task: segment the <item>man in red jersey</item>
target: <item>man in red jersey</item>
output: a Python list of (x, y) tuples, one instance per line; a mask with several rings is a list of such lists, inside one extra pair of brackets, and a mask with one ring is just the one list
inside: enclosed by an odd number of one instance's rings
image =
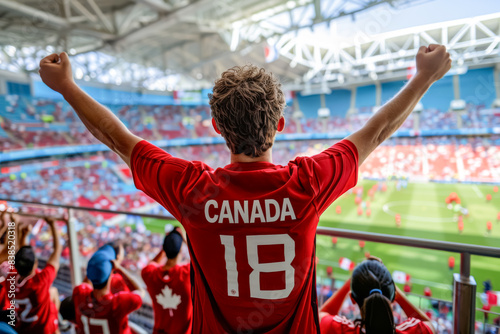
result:
[[(154, 318), (154, 327), (153, 334), (165, 334), (170, 333), (187, 334), (191, 332), (192, 315), (193, 311), (191, 297), (190, 270), (190, 263), (178, 265), (183, 238), (178, 230), (174, 230), (165, 236), (162, 250), (156, 256), (146, 267), (144, 267), (141, 274), (153, 302)], [(166, 262), (162, 264), (166, 258)]]
[[(132, 332), (128, 324), (128, 315), (142, 306), (142, 299), (144, 291), (136, 280), (115, 260), (116, 254), (111, 245), (105, 245), (96, 252), (89, 261), (87, 268), (87, 278), (91, 281), (92, 285), (84, 283), (76, 287), (73, 291), (73, 300), (75, 307), (75, 313), (77, 333), (86, 334), (105, 334), (109, 333), (118, 334), (131, 334)], [(128, 283), (134, 288), (134, 292), (119, 292), (115, 294), (111, 294), (111, 274), (113, 269), (119, 272)]]
[(14, 249), (16, 253), (19, 248), (29, 245), (28, 240), (32, 227), (32, 225), (28, 223), (20, 223), (18, 215), (5, 210), (1, 212), (0, 217), (0, 297), (0, 310), (5, 310), (11, 306), (10, 300), (8, 298), (7, 292), (8, 288), (6, 279), (8, 278), (9, 273), (14, 274), (15, 268), (12, 271), (8, 260), (9, 256), (9, 249), (12, 253), (12, 244), (12, 238), (9, 244), (9, 232), (7, 232), (8, 228), (13, 224), (16, 231), (14, 236), (15, 240)]
[[(123, 277), (120, 271), (114, 270), (110, 277), (111, 283), (110, 287), (112, 295), (121, 291), (130, 292), (130, 288), (127, 284), (126, 280)], [(107, 248), (109, 245), (113, 248), (115, 256), (114, 258), (118, 264), (121, 264), (124, 258), (124, 248), (122, 242), (118, 240), (107, 244), (100, 248), (98, 251), (102, 249), (103, 247)]]
[(116, 115), (83, 92), (73, 81), (70, 62), (66, 53), (52, 54), (40, 62), (40, 77), (49, 87), (61, 93), (72, 106), (89, 131), (119, 155), (132, 169), (135, 185), (164, 206), (185, 227), (192, 263), (193, 333), (251, 332), (286, 333), (319, 333), (315, 283), (315, 234), (319, 217), (334, 200), (356, 184), (358, 167), (374, 149), (393, 134), (403, 123), (432, 83), (441, 78), (451, 68), (451, 60), (443, 45), (421, 46), (417, 56), (417, 72), (403, 89), (377, 112), (361, 129), (317, 155), (310, 157), (299, 157), (284, 166), (272, 164), (272, 147), (276, 133), (284, 129), (285, 121), (283, 114), (285, 99), (279, 83), (273, 75), (255, 66), (235, 67), (225, 72), (215, 83), (210, 101), (214, 127), (224, 138), (231, 152), (231, 164), (215, 170), (201, 162), (178, 159), (131, 133)]
[(53, 238), (53, 251), (48, 260), (44, 269), (38, 270), (38, 261), (32, 246), (24, 246), (19, 249), (15, 257), (15, 268), (18, 275), (9, 275), (8, 281), (15, 278), (15, 302), (17, 318), (16, 325), (16, 330), (20, 333), (32, 333), (48, 334), (59, 333), (58, 326), (58, 299), (57, 290), (51, 286), (56, 277), (59, 268), (60, 258), (62, 248), (56, 228), (56, 223), (53, 219), (45, 218), (48, 224)]

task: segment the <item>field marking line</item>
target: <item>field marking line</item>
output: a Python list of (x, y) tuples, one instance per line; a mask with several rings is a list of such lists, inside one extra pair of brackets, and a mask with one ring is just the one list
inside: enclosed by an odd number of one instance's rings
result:
[(483, 198), (484, 196), (480, 190), (477, 186), (478, 185), (473, 185), (472, 188), (476, 194), (477, 194), (479, 198)]

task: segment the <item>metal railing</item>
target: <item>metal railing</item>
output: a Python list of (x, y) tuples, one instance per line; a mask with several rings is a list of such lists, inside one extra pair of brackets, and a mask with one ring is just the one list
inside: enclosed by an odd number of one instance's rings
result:
[[(461, 257), (460, 266), (460, 274), (454, 274), (453, 313), (453, 325), (455, 334), (467, 334), (474, 333), (476, 302), (476, 283), (470, 272), (471, 254), (483, 256), (500, 258), (500, 248), (433, 240), (366, 232), (348, 230), (344, 229), (323, 227), (319, 226), (317, 230), (317, 234), (358, 240), (362, 240), (403, 246), (459, 253)], [(66, 209), (68, 220), (68, 230), (70, 253), (70, 263), (72, 282), (74, 286), (81, 283), (82, 277), (78, 247), (75, 226), (71, 223), (74, 211), (84, 211), (141, 216), (169, 220), (175, 220), (174, 218), (160, 215), (123, 211), (91, 208), (68, 205), (60, 205), (29, 201), (0, 198), (3, 201), (23, 204)], [(39, 215), (20, 212), (19, 215), (35, 216), (40, 217)]]

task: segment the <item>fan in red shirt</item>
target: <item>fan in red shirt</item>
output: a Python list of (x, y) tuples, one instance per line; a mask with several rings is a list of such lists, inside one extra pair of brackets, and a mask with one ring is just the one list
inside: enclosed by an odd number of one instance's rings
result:
[(7, 280), (14, 277), (16, 286), (15, 293), (15, 301), (17, 318), (16, 325), (16, 330), (20, 333), (33, 333), (48, 334), (59, 333), (58, 326), (58, 306), (59, 302), (57, 290), (51, 286), (56, 277), (59, 267), (60, 257), (62, 249), (56, 227), (56, 223), (53, 219), (46, 218), (53, 237), (53, 251), (48, 260), (44, 269), (38, 270), (38, 261), (32, 246), (24, 246), (19, 249), (15, 257), (15, 268), (18, 275), (11, 275)]
[[(390, 273), (378, 258), (370, 257), (355, 268), (350, 279), (322, 306), (320, 315), (321, 321), (321, 333), (326, 334), (342, 333), (349, 334), (358, 334), (362, 333), (371, 334), (432, 334), (436, 333), (428, 317), (420, 310), (411, 304), (404, 294), (395, 285)], [(338, 315), (344, 301), (348, 294), (352, 301), (360, 307), (361, 319), (354, 322)], [(397, 302), (409, 318), (396, 327), (392, 307), (392, 301)]]
[(284, 129), (285, 98), (278, 80), (264, 69), (250, 65), (228, 69), (215, 83), (210, 101), (214, 129), (223, 136), (231, 153), (231, 164), (215, 170), (201, 162), (181, 160), (132, 134), (111, 111), (97, 103), (73, 82), (70, 62), (66, 53), (52, 54), (40, 62), (40, 77), (49, 87), (61, 93), (70, 104), (91, 133), (118, 154), (132, 169), (135, 185), (166, 208), (185, 227), (192, 264), (193, 333), (245, 332), (290, 333), (319, 333), (315, 277), (315, 233), (320, 215), (341, 195), (356, 184), (358, 167), (372, 151), (400, 127), (431, 84), (442, 77), (451, 68), (451, 61), (444, 45), (421, 46), (417, 56), (417, 72), (397, 96), (381, 108), (360, 130), (315, 156), (297, 158), (284, 166), (272, 164), (272, 147), (276, 134)]
[(15, 267), (12, 270), (8, 260), (9, 258), (9, 241), (8, 236), (13, 230), (9, 229), (11, 232), (7, 232), (8, 228), (14, 224), (15, 226), (15, 232), (14, 236), (17, 240), (15, 242), (15, 251), (19, 250), (19, 248), (29, 245), (28, 238), (32, 228), (32, 224), (24, 222), (25, 223), (19, 222), (19, 216), (7, 210), (12, 210), (11, 208), (7, 208), (4, 204), (0, 204), (0, 310), (4, 310), (12, 306), (11, 305), (7, 292), (8, 289), (6, 280), (10, 272), (12, 275), (15, 271)]
[[(123, 278), (123, 277), (120, 271), (114, 270), (110, 277), (110, 288), (111, 294), (115, 294), (122, 291), (126, 292), (130, 292), (131, 287), (127, 284), (127, 280)], [(75, 306), (73, 300), (73, 296), (71, 295), (62, 300), (60, 305), (59, 312), (64, 320), (70, 321), (72, 323), (76, 325), (75, 310)], [(121, 241), (115, 241), (105, 245), (97, 250), (96, 253), (104, 249), (112, 256), (109, 246), (113, 248), (115, 256), (114, 258), (119, 265), (122, 262), (124, 257), (124, 249), (123, 245)], [(91, 284), (90, 280), (86, 279), (86, 283)]]
[[(193, 310), (191, 298), (190, 269), (190, 263), (178, 265), (183, 238), (178, 230), (173, 230), (164, 238), (163, 248), (149, 264), (142, 270), (141, 274), (153, 302), (154, 318), (154, 327), (153, 334), (164, 334), (171, 333), (186, 334), (191, 333), (192, 316)], [(161, 264), (164, 260), (166, 256), (167, 260), (164, 264)]]
[[(84, 283), (74, 288), (73, 293), (73, 300), (75, 307), (76, 328), (78, 334), (105, 334), (109, 333), (118, 334), (133, 334), (128, 324), (128, 315), (142, 306), (142, 297), (144, 292), (140, 286), (122, 266), (115, 260), (116, 254), (111, 246), (107, 245), (100, 248), (92, 257), (89, 261), (87, 268), (87, 277), (93, 285)], [(113, 269), (119, 271), (124, 278), (134, 288), (134, 292), (119, 292), (115, 294), (111, 293), (111, 282), (110, 278)]]

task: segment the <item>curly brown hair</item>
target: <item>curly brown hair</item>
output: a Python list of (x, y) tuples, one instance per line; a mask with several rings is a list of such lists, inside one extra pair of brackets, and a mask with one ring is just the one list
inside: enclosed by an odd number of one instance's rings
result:
[(234, 67), (222, 73), (221, 78), (215, 81), (213, 93), (209, 95), (212, 116), (227, 145), (233, 154), (238, 154), (242, 153), (253, 158), (262, 156), (273, 144), (279, 121), (282, 116), (286, 104), (284, 95), (281, 89), (281, 85), (276, 77), (262, 68), (252, 65)]

